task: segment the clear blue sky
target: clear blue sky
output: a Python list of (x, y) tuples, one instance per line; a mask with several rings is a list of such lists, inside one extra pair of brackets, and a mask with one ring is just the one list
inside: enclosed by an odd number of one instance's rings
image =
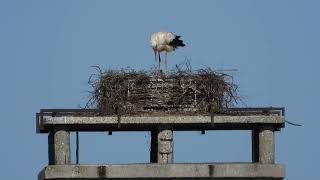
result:
[[(164, 30), (176, 32), (181, 35), (187, 46), (169, 56), (169, 65), (173, 66), (187, 57), (191, 59), (193, 67), (198, 68), (209, 66), (215, 69), (239, 69), (234, 75), (240, 87), (240, 92), (248, 106), (286, 106), (288, 120), (303, 124), (303, 128), (288, 125), (283, 131), (276, 133), (276, 162), (286, 164), (287, 179), (293, 180), (310, 179), (319, 179), (320, 146), (318, 130), (320, 126), (318, 111), (320, 96), (319, 72), (320, 44), (319, 1), (314, 0), (230, 1), (148, 1), (34, 1), (0, 0), (0, 112), (1, 116), (0, 147), (0, 179), (36, 179), (37, 174), (47, 163), (47, 135), (35, 133), (35, 113), (42, 108), (75, 108), (87, 101), (85, 90), (90, 90), (86, 82), (93, 70), (90, 65), (98, 65), (105, 68), (119, 68), (129, 66), (138, 69), (146, 69), (151, 67), (154, 61), (152, 51), (148, 44), (151, 32)], [(202, 135), (198, 132), (184, 133), (175, 133), (175, 161), (180, 162), (223, 161), (250, 161), (250, 133), (246, 131), (226, 132), (219, 131)], [(81, 133), (81, 163), (101, 163), (148, 162), (149, 139), (147, 133), (115, 133), (111, 136), (101, 133)]]

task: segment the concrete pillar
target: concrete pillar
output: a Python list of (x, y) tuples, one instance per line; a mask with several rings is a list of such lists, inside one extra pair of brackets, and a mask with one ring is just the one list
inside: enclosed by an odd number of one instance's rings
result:
[(271, 164), (275, 163), (275, 147), (274, 132), (274, 128), (271, 126), (264, 126), (260, 128), (259, 133), (259, 162), (265, 164)]
[(174, 158), (173, 155), (173, 131), (168, 129), (161, 129), (160, 131), (159, 129), (158, 140), (158, 159), (158, 163), (173, 163)]
[(56, 165), (71, 164), (71, 160), (70, 141), (70, 133), (63, 127), (56, 127), (49, 133), (48, 140), (48, 144), (49, 150), (48, 148), (49, 160), (49, 165)]

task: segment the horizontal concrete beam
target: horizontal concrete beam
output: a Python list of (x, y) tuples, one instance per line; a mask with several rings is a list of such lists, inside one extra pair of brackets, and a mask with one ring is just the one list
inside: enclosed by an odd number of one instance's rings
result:
[(61, 179), (128, 179), (126, 178), (135, 179), (139, 179), (143, 178), (152, 179), (171, 179), (175, 178), (182, 179), (245, 179), (243, 178), (258, 179), (279, 180), (284, 178), (285, 174), (285, 169), (284, 165), (276, 164), (260, 164), (256, 163), (252, 164), (248, 163), (217, 163), (213, 164), (136, 164), (102, 165), (56, 165), (48, 166), (39, 173), (38, 180)]
[(71, 131), (148, 131), (153, 128), (157, 128), (160, 126), (168, 127), (173, 130), (225, 130), (250, 129), (254, 126), (261, 125), (272, 125), (275, 129), (284, 127), (284, 117), (276, 115), (261, 115), (239, 116), (214, 116), (213, 120), (212, 122), (211, 116), (201, 116), (197, 115), (193, 116), (178, 116), (172, 115), (162, 116), (143, 115), (139, 116), (122, 116), (119, 124), (119, 118), (116, 116), (97, 116), (93, 117), (79, 116), (66, 116), (52, 117), (50, 116), (44, 117), (38, 120), (38, 128), (37, 132), (44, 133), (49, 132), (51, 128), (61, 125), (68, 128)]

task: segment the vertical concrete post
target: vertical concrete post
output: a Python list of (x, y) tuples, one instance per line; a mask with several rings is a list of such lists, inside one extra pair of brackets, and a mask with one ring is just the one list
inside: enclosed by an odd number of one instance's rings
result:
[(173, 158), (174, 160), (173, 153), (173, 131), (168, 129), (161, 129), (159, 130), (158, 139), (158, 159), (158, 163), (173, 163)]
[(71, 164), (71, 160), (70, 141), (70, 134), (65, 128), (61, 127), (56, 127), (51, 131), (50, 132), (48, 138), (48, 144), (49, 150), (48, 148), (49, 161), (49, 165), (56, 165)]
[(265, 164), (271, 164), (275, 163), (275, 147), (274, 132), (274, 128), (271, 126), (262, 126), (259, 131), (259, 162)]

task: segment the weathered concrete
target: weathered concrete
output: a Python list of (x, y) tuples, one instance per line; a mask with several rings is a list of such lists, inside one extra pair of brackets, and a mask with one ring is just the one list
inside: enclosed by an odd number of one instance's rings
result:
[(252, 129), (253, 126), (261, 124), (267, 124), (271, 125), (275, 128), (280, 128), (284, 127), (284, 117), (276, 115), (261, 115), (239, 116), (214, 116), (214, 126), (212, 126), (211, 120), (211, 116), (176, 116), (172, 115), (162, 116), (157, 116), (146, 115), (142, 116), (121, 116), (121, 125), (119, 129), (118, 124), (118, 116), (85, 117), (70, 116), (54, 117), (45, 117), (39, 120), (38, 127), (41, 129), (37, 132), (46, 133), (52, 128), (57, 125), (63, 125), (69, 128), (70, 131), (132, 131), (149, 131), (160, 126), (164, 126), (174, 130), (211, 130), (248, 129)]
[(60, 165), (71, 164), (71, 160), (70, 141), (70, 133), (63, 127), (56, 127), (50, 131), (48, 138), (48, 149), (49, 161), (49, 165)]
[(151, 141), (150, 158), (150, 162), (153, 163), (173, 163), (173, 131), (168, 129), (163, 128), (159, 128), (151, 131)]
[(173, 163), (173, 131), (168, 129), (162, 129), (159, 131), (158, 138), (158, 163)]
[(274, 163), (275, 161), (275, 143), (274, 132), (274, 128), (271, 126), (264, 126), (260, 128), (259, 133), (259, 162), (262, 163)]
[(48, 166), (39, 173), (38, 180), (61, 179), (80, 179), (84, 178), (89, 179), (118, 179), (122, 178), (139, 179), (143, 178), (152, 179), (229, 179), (243, 179), (247, 178), (275, 180), (283, 179), (285, 175), (285, 169), (284, 165), (274, 164), (262, 164), (256, 163), (252, 164), (242, 163), (228, 163), (224, 164), (220, 163), (214, 164), (130, 164), (108, 165), (60, 165)]

